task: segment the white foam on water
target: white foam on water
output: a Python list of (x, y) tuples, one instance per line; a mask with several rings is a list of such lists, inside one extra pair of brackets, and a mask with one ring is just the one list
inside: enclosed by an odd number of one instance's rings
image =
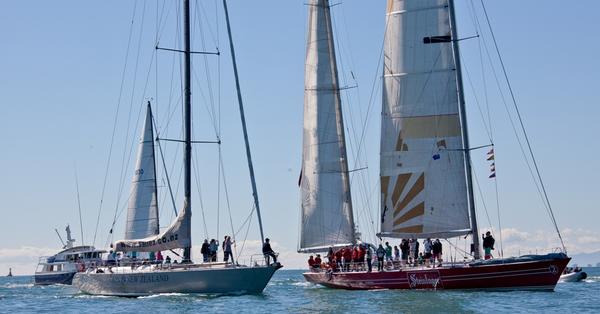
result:
[(8, 283), (3, 286), (5, 288), (13, 289), (14, 288), (31, 288), (35, 285), (32, 283), (23, 283), (19, 284), (15, 283)]
[(80, 293), (82, 294), (77, 294), (72, 296), (73, 298), (80, 299), (104, 299), (113, 298), (117, 298), (119, 297), (100, 295), (92, 295), (86, 294)]
[(309, 282), (303, 281), (305, 282), (297, 282), (290, 284), (294, 286), (306, 287), (310, 287), (314, 286), (314, 284)]
[(180, 293), (162, 293), (158, 294), (156, 294), (145, 296), (141, 296), (137, 298), (139, 299), (149, 299), (163, 297), (182, 296), (188, 296), (188, 294)]

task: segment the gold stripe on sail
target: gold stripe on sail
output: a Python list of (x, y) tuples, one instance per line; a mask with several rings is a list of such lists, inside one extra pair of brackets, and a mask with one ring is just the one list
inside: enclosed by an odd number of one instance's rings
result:
[(394, 217), (404, 210), (407, 205), (420, 193), (424, 190), (425, 185), (424, 178), (424, 173), (421, 173), (419, 177), (399, 204), (394, 204), (395, 209), (394, 213)]
[(414, 226), (404, 227), (395, 229), (392, 231), (399, 233), (412, 233), (414, 234), (423, 233), (423, 225), (416, 225)]
[(389, 176), (381, 176), (380, 178), (381, 190), (383, 194), (383, 200), (387, 200), (388, 190), (390, 178)]
[(406, 174), (402, 174), (398, 175), (392, 196), (392, 203), (395, 207), (406, 186), (412, 174), (408, 173)]
[(405, 213), (400, 217), (394, 221), (394, 226), (397, 226), (413, 218), (418, 217), (424, 215), (425, 205), (424, 207), (424, 202), (421, 202), (410, 210)]

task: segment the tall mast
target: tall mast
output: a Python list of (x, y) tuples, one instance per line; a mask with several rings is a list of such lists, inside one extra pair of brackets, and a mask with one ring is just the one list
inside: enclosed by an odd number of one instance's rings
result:
[(254, 202), (257, 214), (262, 244), (264, 245), (264, 236), (261, 216), (258, 196), (252, 160), (251, 155), (246, 124), (243, 103), (241, 92), (234, 47), (231, 30), (227, 5), (226, 0), (223, 0), (223, 4), (226, 21), (231, 54), (234, 73), (239, 107), (245, 144), (247, 159), (253, 193)]
[(462, 137), (464, 146), (465, 162), (465, 168), (467, 180), (467, 187), (469, 203), (469, 209), (472, 234), (472, 238), (474, 249), (474, 259), (480, 259), (479, 231), (477, 224), (473, 186), (470, 152), (470, 149), (466, 113), (461, 65), (458, 42), (455, 13), (454, 2), (453, 0), (449, 0), (449, 7), (451, 38), (451, 43), (453, 48), (456, 67), (457, 86), (462, 133)]
[(332, 60), (332, 68), (334, 84), (334, 96), (337, 100), (335, 102), (335, 113), (337, 117), (337, 132), (339, 135), (339, 143), (341, 155), (341, 169), (342, 183), (347, 194), (343, 196), (347, 198), (350, 223), (354, 239), (351, 243), (356, 244), (356, 227), (354, 221), (350, 184), (348, 162), (346, 144), (343, 115), (341, 106), (341, 102), (339, 82), (334, 40), (329, 0), (324, 0), (321, 5), (325, 11), (326, 25), (326, 30), (328, 34), (330, 60)]
[[(183, 0), (184, 28), (184, 140), (185, 144), (184, 147), (184, 204), (191, 216), (191, 132), (191, 68), (190, 35), (190, 7), (189, 0)], [(190, 246), (185, 248), (183, 254), (183, 262), (190, 262), (191, 250), (191, 240), (190, 242)]]

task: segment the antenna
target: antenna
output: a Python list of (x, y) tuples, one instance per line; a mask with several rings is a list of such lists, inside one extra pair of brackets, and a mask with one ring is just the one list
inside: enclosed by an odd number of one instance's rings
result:
[(55, 231), (61, 242), (63, 246), (63, 248), (67, 248), (66, 247), (65, 243), (60, 235), (60, 234), (56, 228), (55, 227)]
[(79, 215), (80, 226), (81, 234), (81, 244), (84, 245), (84, 237), (82, 219), (81, 205), (80, 201), (80, 197), (78, 181), (78, 178), (77, 169), (75, 165), (75, 180), (76, 184), (77, 200)]

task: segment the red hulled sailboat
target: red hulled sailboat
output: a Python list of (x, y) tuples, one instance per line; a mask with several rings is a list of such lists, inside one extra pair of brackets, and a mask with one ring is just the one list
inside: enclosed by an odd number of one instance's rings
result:
[[(553, 290), (569, 260), (563, 247), (560, 253), (481, 260), (472, 181), (469, 142), (453, 0), (388, 0), (384, 50), (383, 93), (380, 148), (380, 238), (441, 239), (472, 235), (472, 260), (445, 264), (438, 267), (392, 267), (383, 271), (338, 271), (333, 268), (314, 268), (303, 274), (307, 281), (332, 288), (351, 289), (506, 289)], [(299, 253), (321, 252), (359, 244), (353, 214), (340, 94), (329, 0), (311, 0), (308, 6), (309, 11), (305, 81), (303, 163), (300, 181), (301, 191), (301, 225)]]

